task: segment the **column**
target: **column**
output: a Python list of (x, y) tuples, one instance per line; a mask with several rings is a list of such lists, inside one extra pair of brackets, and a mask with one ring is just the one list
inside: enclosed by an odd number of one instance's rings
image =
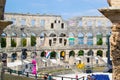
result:
[(27, 47), (30, 47), (31, 45), (31, 38), (29, 37), (25, 38), (27, 39)]
[(36, 37), (36, 46), (40, 46), (41, 42), (40, 37)]
[(21, 45), (21, 38), (20, 37), (16, 37), (16, 43), (17, 43), (16, 47), (20, 47)]
[(95, 37), (93, 37), (93, 45), (97, 45), (97, 38)]
[(11, 37), (9, 36), (7, 37), (6, 38), (6, 44), (7, 42), (6, 47), (7, 48), (11, 47)]
[(106, 45), (107, 39), (105, 35), (102, 39), (103, 41), (103, 45)]
[(84, 44), (87, 44), (87, 36), (84, 36)]

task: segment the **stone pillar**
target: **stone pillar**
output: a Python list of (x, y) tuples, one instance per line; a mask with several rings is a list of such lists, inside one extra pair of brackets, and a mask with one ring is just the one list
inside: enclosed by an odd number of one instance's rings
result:
[(97, 38), (95, 37), (93, 37), (93, 44), (96, 45), (97, 43)]
[(84, 39), (84, 44), (87, 44), (87, 36), (85, 36)]
[(6, 43), (7, 43), (6, 47), (9, 48), (7, 47), (11, 47), (11, 37), (7, 36), (9, 37), (6, 37)]
[(107, 8), (99, 9), (100, 12), (110, 20), (113, 24), (112, 29), (111, 27), (112, 31), (112, 34), (110, 38), (110, 53), (112, 57), (112, 62), (113, 66), (112, 64), (113, 68), (113, 79), (111, 80), (120, 80), (120, 0), (108, 0), (109, 6), (111, 7)]
[(106, 36), (103, 36), (102, 41), (103, 39), (103, 45), (106, 45), (107, 40), (106, 42), (107, 39)]
[(16, 38), (16, 43), (17, 43), (16, 47), (18, 47), (22, 46), (21, 42), (21, 38), (17, 37)]
[(40, 46), (41, 42), (40, 44), (40, 37), (36, 37), (36, 46)]
[(31, 38), (29, 37), (27, 37), (27, 47), (30, 47), (31, 45)]

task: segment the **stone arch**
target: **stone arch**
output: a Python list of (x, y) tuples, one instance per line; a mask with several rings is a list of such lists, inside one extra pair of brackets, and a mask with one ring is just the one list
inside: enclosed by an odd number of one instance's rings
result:
[(17, 61), (17, 53), (15, 52), (11, 54), (11, 59), (13, 63), (16, 59)]
[(93, 34), (92, 33), (88, 33), (86, 34), (87, 38), (87, 45), (93, 45)]
[(51, 37), (55, 37), (58, 36), (54, 33), (52, 33), (48, 36)]
[(52, 46), (53, 43), (55, 45), (57, 42), (57, 35), (55, 33), (51, 33), (49, 36), (49, 46)]
[(88, 22), (87, 20), (87, 25), (88, 27), (92, 27), (92, 21), (90, 19)]
[(40, 45), (43, 45), (45, 41), (46, 35), (43, 31), (40, 35)]
[(98, 50), (97, 52), (97, 56), (103, 57), (103, 51), (102, 50)]
[(66, 37), (66, 34), (65, 33), (61, 33), (60, 36), (61, 37)]
[(17, 43), (17, 38), (16, 40), (17, 34), (16, 33), (12, 32), (11, 37), (11, 47), (16, 47)]
[(31, 33), (31, 46), (35, 46), (36, 44), (36, 34), (35, 33)]
[(35, 51), (33, 52), (31, 52), (31, 58), (35, 58), (37, 56), (37, 52)]
[(78, 44), (84, 44), (84, 35), (81, 33), (79, 33), (78, 36)]
[(75, 44), (75, 37), (73, 33), (69, 33), (69, 45), (72, 46)]
[(84, 50), (79, 50), (78, 52), (78, 56), (84, 56)]
[(25, 33), (22, 33), (21, 36), (21, 43), (24, 48), (27, 44), (27, 38), (26, 40), (27, 36)]
[(69, 52), (69, 57), (71, 57), (71, 56), (75, 57), (75, 50), (74, 52), (73, 50)]
[(87, 53), (88, 56), (93, 56), (94, 54), (93, 50), (91, 48)]
[(61, 51), (60, 54), (60, 58), (61, 60), (65, 60), (65, 55), (66, 55), (65, 51)]
[(42, 51), (40, 55), (40, 57), (46, 57), (46, 52), (44, 51)]
[(56, 59), (57, 57), (57, 52), (53, 51), (51, 52), (50, 53), (50, 59)]
[(102, 37), (103, 39), (103, 34), (99, 32), (98, 31), (96, 35), (97, 41), (96, 45), (97, 44), (98, 45), (102, 45), (103, 44), (103, 40)]
[(21, 24), (22, 26), (26, 25), (26, 19), (24, 18), (21, 19)]
[(27, 59), (27, 54), (28, 56), (27, 49), (22, 49), (22, 53), (21, 56), (23, 60), (26, 59)]

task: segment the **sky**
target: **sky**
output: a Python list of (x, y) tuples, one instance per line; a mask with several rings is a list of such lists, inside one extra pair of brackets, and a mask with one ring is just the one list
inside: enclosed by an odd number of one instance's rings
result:
[(65, 19), (66, 19), (78, 16), (97, 16), (102, 15), (98, 10), (98, 9), (106, 7), (108, 7), (107, 0), (7, 0), (5, 10), (5, 12), (16, 13), (24, 13), (39, 14), (37, 13), (42, 14), (47, 14), (56, 15), (60, 15)]

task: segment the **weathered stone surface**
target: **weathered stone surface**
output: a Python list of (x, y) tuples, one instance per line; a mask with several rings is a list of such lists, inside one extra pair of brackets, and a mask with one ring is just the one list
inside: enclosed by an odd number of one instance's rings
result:
[(116, 7), (120, 7), (120, 0), (107, 0), (109, 5), (109, 6)]
[(4, 11), (6, 0), (0, 0), (0, 20), (3, 20), (4, 18)]
[(120, 80), (120, 18), (119, 20), (120, 16), (120, 0), (108, 0), (108, 5), (109, 3), (110, 8), (108, 8), (100, 9), (99, 11), (110, 20), (113, 24), (112, 29), (111, 27), (112, 31), (112, 34), (110, 38), (110, 39), (111, 48), (110, 46), (111, 50), (110, 52), (111, 52), (113, 67), (113, 79), (111, 80)]

